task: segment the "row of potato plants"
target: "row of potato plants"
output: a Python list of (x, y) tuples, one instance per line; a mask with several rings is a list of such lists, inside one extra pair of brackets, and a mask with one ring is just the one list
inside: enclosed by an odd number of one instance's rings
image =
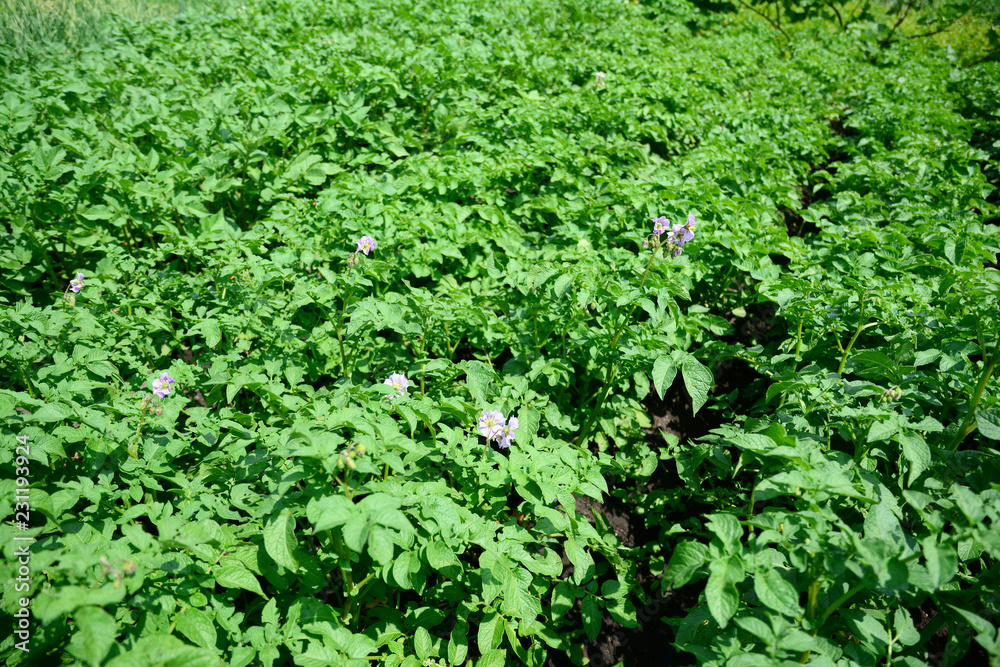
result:
[[(996, 122), (996, 69), (959, 69), (926, 45), (896, 44), (871, 65), (858, 35), (803, 29), (793, 49), (774, 42), (766, 25), (730, 24), (682, 3), (654, 7), (610, 2), (456, 3), (327, 3), (286, 0), (249, 6), (223, 3), (170, 20), (120, 26), (113, 44), (68, 54), (42, 49), (9, 60), (0, 91), (4, 231), (0, 359), (8, 385), (0, 391), (4, 438), (0, 536), (6, 581), (18, 579), (17, 536), (32, 536), (28, 588), (5, 587), (0, 610), (16, 626), (22, 597), (30, 600), (30, 651), (16, 634), (0, 643), (8, 665), (55, 661), (113, 665), (544, 664), (550, 653), (582, 662), (581, 639), (596, 639), (606, 616), (629, 628), (652, 591), (637, 586), (637, 567), (651, 565), (663, 590), (695, 585), (701, 602), (676, 620), (676, 643), (703, 663), (920, 664), (944, 623), (952, 664), (975, 642), (996, 655), (996, 446), (997, 279), (994, 191), (983, 172)], [(710, 412), (721, 425), (701, 440), (647, 439), (652, 395), (686, 392), (698, 417)], [(588, 520), (576, 500), (627, 497), (659, 538), (626, 549), (599, 511)], [(761, 379), (743, 392), (715, 393), (713, 372), (736, 361), (754, 366)], [(774, 307), (773, 331), (756, 345), (736, 341), (733, 330), (764, 307)], [(30, 480), (30, 522), (16, 525), (16, 477)], [(480, 422), (497, 412), (506, 419), (507, 438)], [(680, 485), (649, 484), (662, 471), (676, 472)]]

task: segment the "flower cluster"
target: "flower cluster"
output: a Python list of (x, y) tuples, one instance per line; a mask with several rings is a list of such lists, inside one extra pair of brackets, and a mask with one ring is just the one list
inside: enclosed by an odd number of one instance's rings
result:
[(362, 253), (366, 256), (376, 248), (376, 242), (370, 235), (365, 235), (356, 241), (357, 245), (357, 250), (349, 255), (347, 263), (349, 268), (358, 265), (360, 262), (360, 254)]
[(121, 588), (123, 580), (126, 576), (131, 576), (135, 574), (136, 570), (136, 562), (130, 559), (120, 560), (114, 565), (107, 557), (102, 555), (100, 561), (104, 576), (110, 576), (114, 581), (114, 588)]
[(171, 385), (177, 381), (166, 372), (163, 372), (158, 378), (152, 381), (152, 386), (153, 392), (158, 398), (162, 399), (171, 393)]
[(391, 386), (396, 393), (387, 395), (387, 399), (399, 398), (403, 397), (407, 392), (410, 382), (406, 377), (399, 373), (392, 373), (384, 382), (383, 384)]
[(603, 87), (605, 84), (605, 74), (603, 71), (595, 72), (595, 86), (599, 87)]
[[(670, 247), (670, 251), (673, 257), (678, 257), (683, 251), (683, 246), (694, 238), (695, 216), (691, 212), (686, 223), (671, 224), (665, 216), (653, 219), (654, 226), (653, 233), (654, 237), (649, 237), (643, 243), (644, 248), (651, 246), (658, 247), (662, 245)], [(666, 233), (665, 239), (660, 238)]]
[(893, 386), (883, 391), (881, 400), (884, 402), (898, 401), (902, 397), (903, 391), (897, 386)]
[(366, 449), (363, 444), (353, 443), (339, 454), (337, 465), (338, 469), (345, 469), (354, 470), (356, 466), (355, 460), (366, 453)]
[(517, 417), (511, 417), (509, 424), (501, 411), (488, 411), (481, 414), (479, 421), (479, 432), (489, 441), (497, 440), (499, 448), (508, 448), (515, 437), (515, 431), (518, 427), (519, 423)]
[(70, 282), (70, 290), (75, 293), (79, 293), (83, 286), (85, 285), (84, 280), (85, 277), (83, 273), (78, 272), (76, 278)]

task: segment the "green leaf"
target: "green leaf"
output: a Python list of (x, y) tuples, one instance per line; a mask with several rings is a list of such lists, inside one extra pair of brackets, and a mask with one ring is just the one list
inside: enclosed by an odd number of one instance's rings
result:
[(976, 422), (978, 431), (984, 436), (992, 440), (1000, 440), (1000, 408), (995, 406), (988, 409), (977, 409), (976, 414)]
[(756, 617), (748, 616), (740, 616), (733, 620), (740, 628), (761, 640), (768, 645), (774, 644), (776, 639), (774, 631), (769, 624)]
[(743, 528), (736, 517), (727, 513), (717, 513), (707, 516), (706, 526), (712, 533), (718, 537), (727, 553), (733, 553), (733, 547), (739, 543), (743, 535)]
[(602, 615), (600, 606), (598, 601), (594, 596), (586, 595), (582, 601), (582, 613), (584, 628), (589, 640), (594, 641), (599, 633), (602, 625)]
[(841, 616), (853, 633), (861, 642), (865, 646), (871, 650), (880, 653), (889, 645), (888, 633), (882, 621), (877, 617), (873, 611), (862, 609), (849, 609), (840, 611)]
[(368, 540), (368, 551), (376, 562), (383, 566), (389, 564), (393, 558), (395, 547), (391, 538), (389, 531), (378, 525), (373, 525), (371, 529)]
[(503, 599), (501, 603), (501, 609), (510, 616), (523, 619), (529, 622), (534, 620), (542, 612), (540, 600), (531, 592), (532, 575), (522, 567), (515, 566), (507, 572), (502, 584)]
[(455, 553), (443, 542), (439, 540), (435, 540), (428, 543), (426, 547), (426, 554), (429, 565), (446, 576), (451, 577), (457, 576), (461, 571), (461, 565)]
[(886, 421), (874, 422), (870, 428), (867, 437), (867, 442), (872, 443), (886, 441), (895, 436), (900, 431), (900, 425), (898, 419), (890, 419)]
[(893, 629), (899, 640), (905, 646), (912, 646), (918, 643), (920, 639), (920, 633), (916, 629), (912, 619), (908, 611), (899, 607), (894, 613)]
[(570, 274), (562, 274), (556, 281), (553, 288), (555, 295), (557, 299), (563, 299), (573, 281), (573, 276)]
[(207, 648), (214, 649), (216, 645), (217, 635), (215, 626), (211, 619), (205, 612), (193, 607), (189, 607), (175, 617), (176, 629), (195, 644)]
[(898, 436), (904, 458), (910, 463), (910, 467), (907, 484), (912, 485), (915, 480), (919, 477), (921, 473), (929, 468), (931, 461), (931, 453), (929, 448), (923, 437), (916, 433), (905, 431)]
[(553, 621), (563, 617), (567, 611), (572, 608), (576, 598), (573, 594), (572, 589), (570, 584), (566, 582), (559, 582), (553, 590), (551, 606)]
[(213, 320), (202, 320), (201, 330), (205, 338), (206, 345), (211, 348), (215, 348), (221, 341), (222, 335), (220, 326), (217, 320), (211, 319)]
[(433, 646), (432, 638), (428, 630), (423, 627), (418, 627), (415, 632), (414, 639), (414, 647), (418, 658), (422, 661), (430, 657)]
[(83, 217), (89, 220), (110, 220), (115, 214), (105, 205), (93, 205), (86, 211), (81, 214)]
[(706, 584), (705, 593), (710, 612), (721, 628), (725, 628), (738, 607), (740, 597), (735, 585), (744, 578), (744, 571), (740, 559), (735, 556), (714, 560), (709, 565), (709, 578)]
[(938, 590), (954, 578), (958, 570), (958, 554), (951, 545), (939, 545), (934, 535), (929, 535), (921, 541), (925, 563), (933, 590)]
[(755, 592), (761, 603), (773, 610), (792, 618), (798, 617), (801, 613), (801, 608), (798, 603), (798, 595), (793, 585), (786, 580), (775, 569), (767, 568), (757, 572), (753, 579)]
[(160, 634), (140, 638), (131, 649), (106, 663), (103, 667), (133, 667), (137, 665), (156, 665), (156, 667), (219, 667), (220, 659), (215, 651), (187, 644), (177, 637), (171, 635)]
[(539, 428), (541, 417), (540, 413), (537, 409), (529, 407), (523, 407), (518, 412), (519, 426), (516, 432), (517, 442), (525, 445), (532, 444)]
[(77, 629), (67, 648), (70, 654), (77, 658), (82, 662), (92, 665), (100, 665), (110, 649), (114, 645), (117, 634), (117, 624), (112, 616), (99, 607), (87, 606), (76, 610), (72, 615)]
[(905, 539), (901, 525), (887, 502), (883, 501), (871, 507), (864, 521), (864, 531), (865, 537), (875, 537), (895, 546), (902, 546)]
[(572, 578), (573, 583), (580, 585), (584, 583), (594, 576), (596, 572), (593, 558), (586, 548), (575, 539), (571, 537), (567, 541), (565, 545), (566, 553), (568, 558), (574, 567)]
[(486, 269), (489, 276), (494, 279), (500, 279), (504, 274), (504, 267), (497, 263), (495, 253), (490, 252), (483, 265)]
[(65, 420), (70, 414), (61, 404), (50, 403), (44, 405), (32, 414), (32, 420), (45, 423)]
[(478, 645), (483, 654), (498, 647), (503, 638), (505, 622), (503, 618), (493, 610), (488, 610), (484, 615), (484, 619), (480, 624), (477, 635)]
[(258, 579), (248, 570), (238, 566), (230, 565), (226, 565), (215, 568), (212, 573), (217, 583), (226, 588), (240, 588), (257, 594), (266, 597), (261, 588)]
[(673, 382), (677, 372), (677, 367), (671, 357), (665, 354), (660, 354), (654, 362), (652, 373), (652, 378), (655, 390), (662, 400), (664, 398), (665, 392)]
[(503, 667), (507, 664), (506, 657), (506, 649), (492, 649), (487, 651), (483, 652), (482, 656), (476, 663), (476, 667)]
[(670, 586), (674, 588), (680, 588), (689, 582), (696, 571), (704, 565), (709, 551), (706, 546), (696, 542), (686, 541), (679, 543), (673, 552), (663, 575), (664, 586)]
[(275, 563), (289, 570), (294, 571), (300, 567), (295, 554), (297, 547), (297, 543), (295, 535), (295, 521), (291, 514), (290, 510), (286, 509), (280, 512), (278, 516), (265, 524), (263, 531), (264, 548)]
[(452, 666), (462, 664), (466, 659), (468, 652), (468, 640), (467, 636), (468, 626), (465, 622), (458, 621), (452, 629), (450, 635), (447, 650), (447, 655), (448, 661)]
[(355, 505), (342, 495), (329, 495), (318, 498), (312, 498), (306, 506), (306, 517), (314, 526), (315, 532), (326, 530), (342, 525), (348, 521), (354, 513)]
[(347, 522), (342, 529), (344, 542), (349, 548), (358, 553), (362, 553), (369, 537), (372, 526), (371, 522), (366, 514), (352, 516)]
[(687, 357), (682, 366), (682, 370), (685, 386), (692, 400), (693, 413), (696, 414), (705, 403), (714, 383), (713, 375), (709, 369), (692, 357)]

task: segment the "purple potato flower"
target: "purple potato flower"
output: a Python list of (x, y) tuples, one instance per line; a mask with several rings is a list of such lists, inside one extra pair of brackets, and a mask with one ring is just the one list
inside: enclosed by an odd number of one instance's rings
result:
[(661, 235), (668, 230), (669, 222), (665, 216), (661, 216), (663, 217), (653, 219), (654, 225), (654, 234)]
[(84, 274), (78, 272), (76, 278), (70, 282), (70, 290), (77, 294), (81, 289), (84, 285)]
[(167, 394), (171, 393), (171, 385), (177, 381), (166, 372), (163, 372), (157, 379), (153, 380), (152, 385), (153, 393), (161, 399), (165, 398)]
[(511, 417), (509, 423), (501, 429), (499, 434), (500, 436), (498, 444), (500, 448), (504, 449), (509, 448), (515, 437), (514, 431), (518, 428), (518, 419), (515, 417)]
[(363, 252), (367, 256), (370, 252), (376, 248), (376, 241), (370, 236), (366, 235), (357, 240), (357, 252)]
[(397, 397), (401, 397), (405, 395), (410, 384), (408, 379), (400, 373), (392, 373), (384, 382), (384, 384), (389, 385), (395, 390), (396, 394), (391, 394), (386, 397), (390, 399)]
[(503, 430), (506, 425), (506, 419), (500, 411), (490, 411), (482, 413), (479, 419), (479, 432), (488, 440), (494, 440), (501, 436)]
[(680, 247), (683, 247), (685, 243), (693, 239), (695, 234), (684, 224), (675, 224), (667, 236), (667, 242), (672, 243)]
[(671, 251), (673, 257), (678, 257), (683, 251), (683, 246), (694, 238), (695, 218), (694, 213), (690, 214), (686, 223), (673, 225), (671, 229), (667, 235), (665, 243), (674, 247)]

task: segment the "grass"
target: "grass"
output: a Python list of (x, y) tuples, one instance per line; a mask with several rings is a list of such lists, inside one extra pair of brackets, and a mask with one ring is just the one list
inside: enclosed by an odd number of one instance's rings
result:
[(69, 48), (83, 45), (99, 38), (101, 34), (101, 26), (108, 17), (113, 16), (133, 20), (146, 20), (179, 11), (185, 5), (183, 0), (0, 0), (0, 41), (12, 47), (16, 53), (23, 53), (32, 45), (59, 43)]

